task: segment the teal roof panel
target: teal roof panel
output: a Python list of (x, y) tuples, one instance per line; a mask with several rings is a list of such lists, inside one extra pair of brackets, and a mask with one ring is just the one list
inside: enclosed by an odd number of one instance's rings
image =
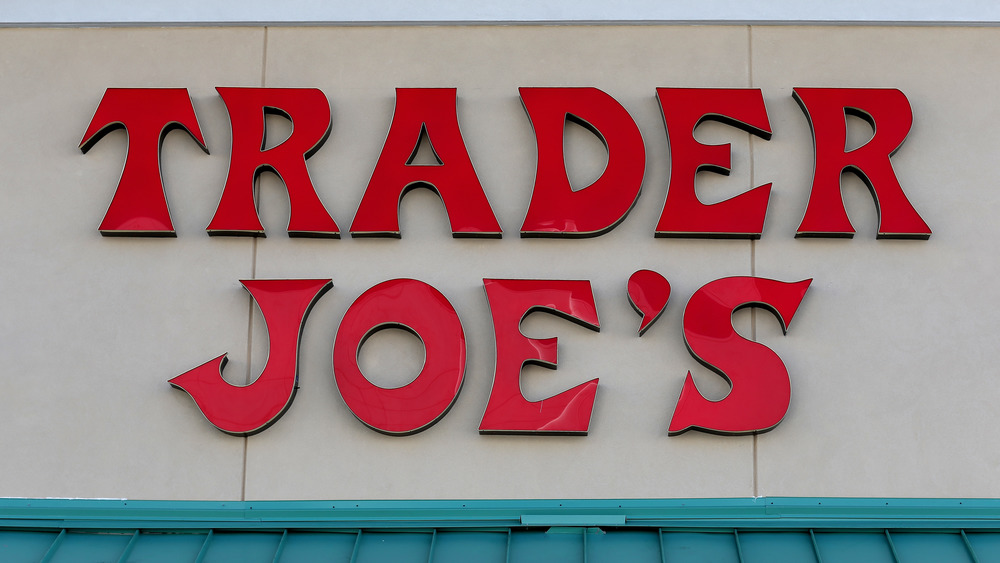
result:
[(380, 563), (384, 562), (405, 563), (427, 563), (430, 559), (430, 553), (433, 534), (422, 532), (418, 533), (408, 532), (359, 532), (360, 537), (358, 541), (356, 563)]
[(617, 530), (612, 533), (593, 533), (586, 536), (587, 542), (587, 563), (619, 563), (626, 561), (633, 563), (660, 563), (662, 559), (660, 535), (658, 530)]
[(9, 530), (0, 531), (0, 561), (16, 562), (21, 561), (40, 561), (46, 554), (59, 534), (59, 532), (45, 532)]
[(730, 532), (719, 533), (701, 532), (674, 532), (662, 532), (663, 560), (672, 562), (681, 561), (688, 563), (741, 563), (734, 533)]
[(965, 534), (966, 538), (970, 545), (972, 552), (976, 554), (980, 563), (983, 563), (995, 561), (1000, 562), (1000, 533), (981, 533), (975, 532)]
[(900, 563), (946, 562), (951, 563), (975, 563), (968, 548), (959, 531), (951, 532), (893, 533), (889, 535)]
[(736, 537), (742, 555), (741, 559), (743, 563), (817, 563), (810, 531), (798, 532), (765, 531), (763, 532), (747, 532), (739, 533)]
[(197, 534), (185, 533), (141, 532), (132, 546), (131, 551), (124, 559), (127, 563), (172, 563), (180, 561), (195, 561), (204, 546), (207, 533)]
[(564, 531), (555, 532), (531, 530), (512, 532), (510, 544), (510, 561), (521, 563), (579, 563), (583, 561), (584, 547), (583, 535), (578, 528), (571, 528)]
[(507, 563), (507, 551), (510, 532), (506, 530), (501, 531), (441, 531), (436, 534), (433, 553), (433, 563), (468, 563), (471, 554), (475, 554), (475, 560), (479, 563)]
[(524, 501), (342, 501), (235, 502), (0, 499), (0, 562), (58, 563), (62, 562), (175, 563), (280, 563), (314, 561), (353, 563), (618, 563), (856, 563), (983, 563), (1000, 560), (1000, 500), (988, 499), (675, 499)]
[(282, 533), (264, 532), (223, 532), (208, 534), (201, 552), (205, 555), (201, 561), (205, 563), (273, 563), (282, 537)]
[(824, 563), (849, 563), (863, 561), (867, 563), (896, 563), (886, 536), (884, 530), (876, 530), (869, 532), (814, 532), (819, 555)]
[[(99, 533), (101, 534), (71, 531), (63, 535), (61, 540), (53, 542), (50, 553), (49, 563), (79, 563), (83, 561), (118, 561), (121, 555), (135, 533)], [(87, 559), (77, 558), (80, 553), (87, 553)]]
[[(330, 563), (350, 563), (353, 554), (358, 541), (358, 534), (354, 532), (335, 533), (319, 532), (289, 532), (280, 555), (280, 561), (300, 562), (321, 560)], [(317, 556), (322, 553), (322, 558)]]

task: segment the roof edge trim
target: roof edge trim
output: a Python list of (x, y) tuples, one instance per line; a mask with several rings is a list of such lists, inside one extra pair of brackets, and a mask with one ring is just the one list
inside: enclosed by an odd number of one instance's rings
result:
[(759, 497), (719, 499), (415, 500), (317, 501), (170, 501), (111, 499), (0, 499), (0, 529), (229, 529), (252, 530), (275, 529), (327, 530), (369, 528), (400, 529), (524, 527), (540, 518), (582, 521), (598, 516), (620, 527), (695, 529), (973, 529), (1000, 529), (1000, 499), (840, 498)]

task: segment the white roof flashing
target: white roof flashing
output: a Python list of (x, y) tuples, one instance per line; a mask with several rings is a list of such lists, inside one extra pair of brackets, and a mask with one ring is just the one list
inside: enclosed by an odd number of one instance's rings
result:
[(0, 0), (0, 25), (11, 26), (65, 25), (72, 26), (103, 25), (246, 25), (265, 23), (279, 25), (493, 24), (622, 23), (794, 24), (992, 25), (1000, 23), (1000, 3), (989, 0), (953, 0), (946, 2), (931, 0), (835, 0), (821, 3), (790, 0), (702, 0), (696, 3), (670, 0), (482, 0), (475, 2), (456, 0), (374, 0), (367, 2), (340, 0), (286, 0), (282, 2), (259, 0), (169, 0), (153, 0), (138, 2), (131, 0), (46, 0)]

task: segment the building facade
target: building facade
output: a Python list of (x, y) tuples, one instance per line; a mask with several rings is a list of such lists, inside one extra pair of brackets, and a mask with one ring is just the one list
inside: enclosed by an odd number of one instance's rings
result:
[[(996, 363), (997, 290), (993, 244), (1000, 201), (990, 163), (1000, 140), (997, 92), (1000, 35), (991, 21), (814, 22), (508, 19), (450, 21), (188, 22), (9, 21), (0, 32), (3, 281), (0, 486), (3, 546), (11, 560), (228, 560), (296, 560), (319, 555), (357, 561), (434, 560), (988, 561), (1000, 557)], [(215, 387), (248, 385), (292, 354), (292, 386), (260, 395), (281, 410), (242, 427), (207, 419), (197, 390), (167, 381), (224, 354), (229, 358)], [(791, 305), (744, 291), (728, 302), (736, 335), (706, 334), (697, 300), (728, 280), (811, 282)], [(461, 367), (443, 404), (419, 422), (386, 423), (396, 398), (442, 363)], [(409, 321), (393, 317), (404, 300), (369, 306), (372, 290), (399, 278), (440, 292), (444, 313), (419, 306)], [(300, 314), (284, 321), (291, 301), (248, 293), (247, 280), (330, 280), (333, 288), (300, 297)], [(628, 282), (641, 269), (663, 276), (639, 289), (670, 299), (642, 335)], [(737, 421), (717, 427), (713, 417), (670, 431), (686, 388)], [(487, 293), (492, 280), (538, 280), (549, 294), (515, 306)], [(341, 345), (370, 383), (352, 404), (334, 354)], [(558, 338), (558, 356), (519, 356), (516, 328), (528, 339)], [(225, 198), (252, 202), (263, 233), (226, 215)], [(839, 162), (840, 198), (818, 200), (827, 159)], [(559, 426), (558, 398), (598, 380), (574, 400), (578, 425)], [(518, 405), (555, 415), (522, 423), (499, 394), (505, 382)], [(595, 317), (567, 305), (549, 315), (572, 279)], [(482, 195), (499, 228), (461, 224), (484, 217), (462, 194)], [(294, 211), (325, 213), (335, 227), (297, 226)], [(145, 230), (162, 191), (171, 227)], [(368, 209), (400, 218), (398, 228), (362, 221)], [(429, 340), (447, 321), (461, 326), (440, 348)], [(368, 311), (353, 342), (343, 323), (353, 313)], [(295, 142), (305, 159), (267, 160)], [(692, 177), (697, 201), (681, 201), (685, 172)], [(238, 414), (258, 408), (218, 398)], [(820, 121), (832, 103), (844, 120)], [(737, 388), (754, 395), (736, 408)], [(834, 102), (814, 101), (813, 91), (834, 95)], [(487, 423), (495, 395), (499, 423)], [(712, 219), (730, 199), (731, 216)], [(814, 204), (819, 228), (805, 224)]]

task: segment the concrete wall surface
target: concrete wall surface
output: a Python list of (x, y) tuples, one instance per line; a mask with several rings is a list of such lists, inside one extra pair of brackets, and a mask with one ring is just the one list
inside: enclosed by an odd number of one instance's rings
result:
[[(999, 384), (1000, 283), (995, 241), (1000, 234), (1000, 192), (992, 165), (1000, 139), (1000, 29), (990, 27), (762, 26), (457, 26), (0, 29), (0, 492), (0, 496), (207, 499), (585, 498), (806, 496), (1000, 497)], [(333, 378), (331, 351), (341, 318), (360, 293), (382, 281), (399, 277), (422, 279), (446, 295), (463, 322), (469, 349), (465, 383), (451, 411), (434, 426), (410, 437), (385, 436), (361, 424), (345, 406)], [(631, 113), (645, 141), (646, 168), (642, 194), (624, 223), (603, 236), (584, 239), (522, 239), (518, 233), (531, 196), (536, 160), (534, 135), (517, 93), (521, 86), (596, 86), (614, 97)], [(736, 329), (775, 350), (790, 373), (792, 394), (789, 412), (775, 430), (755, 436), (721, 436), (694, 431), (670, 437), (666, 429), (688, 370), (706, 396), (721, 400), (730, 387), (687, 353), (682, 331), (684, 304), (699, 287), (720, 277), (751, 275), (789, 281), (814, 279), (786, 335), (772, 314), (757, 308), (734, 315)], [(793, 87), (896, 87), (907, 95), (915, 116), (907, 141), (891, 160), (904, 191), (934, 232), (929, 240), (876, 240), (877, 211), (862, 181), (845, 174), (843, 199), (858, 234), (852, 239), (795, 239), (812, 184), (813, 148), (808, 120), (791, 96)], [(331, 138), (307, 163), (319, 196), (345, 233), (340, 240), (288, 238), (288, 199), (276, 175), (262, 175), (258, 209), (268, 237), (209, 237), (205, 231), (223, 192), (232, 144), (228, 116), (216, 86), (319, 87), (331, 101)], [(453, 239), (441, 201), (429, 190), (412, 190), (401, 202), (402, 239), (352, 238), (347, 232), (381, 149), (399, 87), (456, 87), (463, 139), (505, 235), (500, 239)], [(536, 401), (598, 376), (601, 380), (588, 436), (481, 436), (477, 431), (491, 388), (495, 358), (493, 328), (482, 278), (590, 279), (602, 323), (599, 334), (547, 314), (533, 314), (522, 326), (529, 337), (559, 337), (559, 370), (525, 367), (521, 385), (525, 396)], [(774, 183), (761, 240), (654, 239), (670, 173), (669, 147), (655, 93), (657, 87), (760, 88), (774, 135), (766, 141), (717, 122), (698, 127), (701, 142), (732, 144), (732, 175), (699, 174), (699, 197), (718, 202), (762, 183)], [(228, 351), (227, 380), (243, 385), (261, 371), (267, 357), (267, 329), (238, 280), (252, 278), (331, 278), (335, 287), (315, 305), (302, 334), (298, 393), (289, 411), (269, 429), (246, 439), (225, 434), (208, 424), (188, 395), (169, 386), (166, 380)], [(129, 141), (123, 130), (108, 135), (84, 156), (77, 147), (107, 87), (187, 87), (211, 153), (207, 156), (182, 132), (169, 133), (161, 150), (162, 175), (177, 238), (103, 237), (97, 229), (114, 192)], [(420, 370), (423, 349), (415, 337), (399, 330), (381, 332), (362, 347), (361, 364), (373, 381), (386, 386), (403, 385)], [(663, 316), (641, 339), (625, 290), (629, 275), (646, 267), (668, 278), (674, 292)], [(575, 186), (586, 186), (602, 172), (606, 155), (596, 136), (573, 124), (566, 129), (567, 167)], [(851, 141), (864, 142), (867, 124), (850, 118)], [(280, 117), (267, 118), (276, 136), (291, 129)]]

